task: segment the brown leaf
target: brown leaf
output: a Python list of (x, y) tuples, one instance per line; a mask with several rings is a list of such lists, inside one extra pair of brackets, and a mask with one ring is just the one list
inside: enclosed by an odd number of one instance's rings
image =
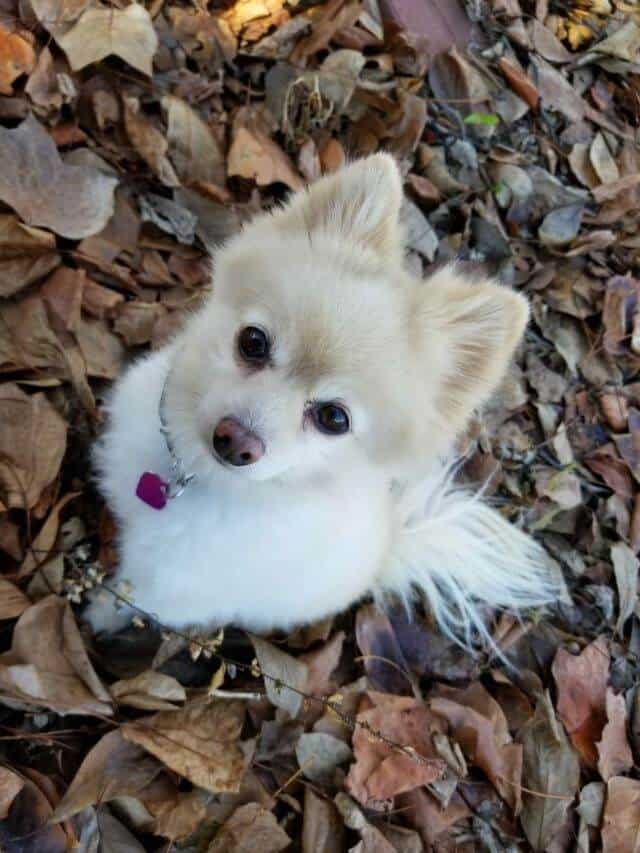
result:
[(534, 717), (523, 727), (520, 737), (523, 747), (523, 785), (537, 794), (523, 793), (523, 806), (520, 818), (527, 839), (535, 851), (546, 851), (563, 823), (572, 799), (578, 791), (580, 776), (579, 761), (555, 715), (549, 695), (545, 693), (539, 700)]
[(134, 678), (118, 681), (112, 684), (109, 689), (111, 694), (118, 704), (122, 704), (145, 710), (171, 710), (175, 708), (174, 702), (186, 702), (186, 693), (183, 687), (175, 678), (153, 670), (147, 670)]
[(112, 55), (117, 56), (134, 68), (149, 76), (152, 74), (152, 58), (158, 47), (158, 39), (150, 16), (144, 6), (134, 2), (122, 9), (116, 8), (90, 8), (85, 11), (74, 26), (62, 36), (57, 37), (58, 44), (65, 52), (72, 69), (76, 71)]
[(170, 157), (180, 179), (187, 185), (197, 182), (211, 183), (225, 186), (225, 164), (223, 152), (209, 125), (183, 100), (172, 96), (165, 96), (162, 100), (162, 105), (167, 115), (168, 125), (167, 137)]
[(140, 109), (140, 103), (137, 98), (130, 96), (123, 96), (124, 112), (124, 122), (126, 131), (131, 143), (163, 184), (170, 187), (176, 187), (180, 185), (180, 181), (172, 165), (167, 156), (168, 143), (163, 134)]
[[(350, 768), (345, 787), (363, 806), (377, 810), (384, 807), (385, 801), (401, 793), (432, 782), (440, 777), (444, 770), (444, 762), (437, 757), (432, 742), (432, 732), (444, 732), (445, 724), (435, 714), (415, 699), (394, 696), (389, 694), (369, 692), (367, 696), (370, 707), (356, 715), (361, 724), (353, 733), (353, 749), (357, 760)], [(371, 736), (364, 726), (378, 731), (387, 738), (401, 744), (417, 754), (417, 761)]]
[(52, 594), (31, 607), (22, 614), (14, 629), (11, 650), (0, 657), (0, 690), (6, 699), (13, 699), (47, 707), (59, 713), (112, 714), (110, 696), (98, 678), (89, 660), (68, 602)]
[(54, 481), (58, 474), (66, 447), (67, 426), (42, 392), (28, 396), (16, 384), (6, 383), (0, 386), (0, 499), (10, 507), (31, 509), (36, 505), (44, 489)]
[[(36, 782), (26, 777), (26, 772), (22, 779), (23, 785), (12, 801), (6, 818), (0, 822), (0, 847), (8, 853), (26, 853), (32, 851), (39, 853), (66, 853), (72, 844), (61, 826), (50, 823), (52, 805), (47, 795)], [(33, 777), (41, 775), (32, 772)]]
[(499, 66), (507, 82), (513, 91), (534, 110), (537, 109), (540, 97), (537, 89), (526, 73), (507, 59), (503, 57), (499, 59)]
[(60, 256), (55, 252), (55, 237), (46, 231), (24, 225), (15, 215), (0, 215), (0, 296), (8, 297), (47, 274), (60, 263)]
[(629, 19), (615, 32), (611, 36), (596, 44), (591, 49), (592, 51), (605, 54), (614, 57), (631, 62), (637, 61), (640, 50), (640, 27), (635, 20)]
[(389, 693), (407, 693), (411, 691), (412, 678), (402, 650), (387, 614), (373, 604), (366, 604), (359, 608), (356, 618), (356, 640), (362, 655), (365, 671), (376, 689)]
[(114, 211), (114, 192), (118, 180), (91, 167), (67, 165), (63, 162), (51, 137), (33, 116), (29, 116), (23, 123), (13, 130), (0, 128), (0, 159), (4, 164), (0, 177), (0, 199), (13, 208), (28, 224), (46, 227), (65, 238), (78, 239), (99, 232), (104, 226)]
[(353, 0), (331, 0), (323, 5), (320, 12), (312, 21), (312, 33), (306, 38), (300, 41), (291, 54), (290, 61), (293, 65), (304, 65), (308, 57), (326, 48), (336, 33), (355, 24), (363, 10), (362, 4)]
[(274, 183), (282, 183), (294, 190), (301, 189), (304, 185), (302, 180), (297, 174), (290, 160), (278, 144), (271, 139), (265, 129), (256, 121), (250, 124), (248, 116), (242, 113), (235, 123), (232, 141), (227, 160), (227, 174), (231, 177), (236, 176), (254, 180), (260, 186), (267, 186)]
[(563, 46), (561, 42), (551, 30), (538, 21), (534, 19), (531, 25), (531, 36), (534, 47), (537, 52), (548, 61), (561, 63), (566, 62), (570, 62), (573, 58), (572, 54)]
[[(299, 691), (304, 691), (307, 685), (309, 670), (307, 665), (301, 660), (295, 658), (263, 639), (254, 635), (250, 635), (261, 671), (265, 674), (264, 682), (267, 695), (272, 704), (285, 711), (292, 717), (296, 717), (300, 710), (303, 697)], [(289, 686), (296, 690), (288, 689)]]
[(209, 847), (207, 853), (278, 853), (290, 846), (291, 840), (284, 830), (280, 827), (274, 815), (257, 803), (249, 803), (239, 807), (220, 829)]
[(468, 759), (482, 769), (503, 798), (517, 814), (521, 804), (522, 745), (512, 742), (506, 718), (498, 703), (491, 697), (480, 683), (474, 683), (464, 690), (441, 688), (438, 697), (430, 700), (430, 706), (433, 711), (447, 720), (452, 729), (453, 738), (459, 743)]
[(596, 742), (600, 739), (605, 722), (605, 701), (610, 661), (607, 640), (602, 636), (589, 645), (576, 657), (564, 649), (559, 649), (552, 665), (552, 670), (558, 693), (557, 711), (574, 745), (585, 762), (591, 767), (595, 767), (597, 763)]
[(331, 801), (318, 796), (309, 786), (305, 787), (302, 834), (302, 853), (332, 853), (343, 849), (344, 828), (334, 805)]
[(636, 853), (640, 848), (640, 781), (623, 777), (614, 777), (607, 783), (607, 792), (602, 829), (603, 853)]
[(162, 770), (162, 765), (139, 747), (124, 740), (120, 729), (116, 729), (103, 736), (87, 753), (64, 796), (57, 806), (51, 818), (54, 822), (61, 822), (92, 805), (105, 803), (117, 797), (133, 796), (147, 786)]
[(16, 773), (5, 767), (0, 767), (0, 820), (4, 820), (7, 816), (13, 801), (17, 795), (22, 789), (26, 781)]
[(73, 492), (64, 496), (52, 509), (46, 521), (33, 541), (27, 548), (27, 554), (18, 572), (18, 579), (23, 579), (33, 572), (37, 566), (45, 562), (56, 541), (60, 523), (60, 514), (63, 508), (74, 498), (78, 496), (80, 492)]
[(601, 741), (597, 744), (598, 756), (598, 771), (606, 783), (613, 777), (628, 772), (634, 764), (633, 755), (627, 737), (627, 717), (625, 701), (623, 695), (616, 695), (611, 688), (607, 688), (606, 703), (607, 722), (603, 729)]
[(214, 793), (238, 791), (247, 761), (238, 741), (244, 719), (244, 707), (241, 701), (223, 702), (195, 701), (176, 711), (162, 711), (151, 717), (126, 724), (121, 728), (126, 739), (143, 747), (172, 769), (196, 785)]
[(0, 577), (0, 619), (14, 619), (21, 615), (31, 604), (30, 600), (22, 593), (20, 589), (4, 577)]
[(83, 318), (77, 331), (76, 336), (86, 363), (87, 371), (90, 376), (107, 379), (115, 379), (121, 372), (124, 362), (125, 350), (119, 338), (109, 328), (105, 320), (92, 320)]
[(32, 46), (20, 33), (10, 31), (0, 25), (0, 95), (13, 95), (12, 83), (23, 74), (29, 74), (35, 66), (36, 56)]
[(119, 307), (114, 325), (114, 329), (129, 347), (145, 344), (152, 340), (156, 325), (161, 322), (168, 312), (160, 303), (149, 303), (141, 301), (131, 301), (124, 303)]
[(611, 548), (611, 555), (618, 592), (619, 606), (619, 613), (616, 625), (616, 630), (618, 634), (622, 633), (625, 624), (634, 611), (638, 595), (638, 574), (640, 566), (640, 562), (629, 546), (622, 542), (617, 542)]
[(640, 295), (640, 281), (630, 276), (621, 276), (615, 275), (607, 281), (602, 318), (604, 329), (604, 349), (612, 355), (620, 355), (628, 351), (631, 328), (632, 318), (637, 309)]

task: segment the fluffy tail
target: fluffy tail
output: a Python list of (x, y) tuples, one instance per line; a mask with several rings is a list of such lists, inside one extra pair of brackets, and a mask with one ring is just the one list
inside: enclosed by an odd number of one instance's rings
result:
[(567, 593), (559, 567), (534, 540), (511, 524), (484, 501), (481, 494), (473, 493), (454, 483), (455, 467), (450, 467), (400, 494), (396, 506), (396, 531), (389, 561), (378, 581), (375, 596), (382, 603), (390, 597), (399, 598), (408, 606), (413, 597), (426, 596), (441, 630), (470, 648), (479, 640), (491, 641), (481, 611), (481, 605), (516, 610), (566, 599)]

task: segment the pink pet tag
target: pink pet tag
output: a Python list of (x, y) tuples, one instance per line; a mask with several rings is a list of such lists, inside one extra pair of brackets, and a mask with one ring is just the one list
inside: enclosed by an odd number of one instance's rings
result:
[(169, 484), (156, 474), (151, 472), (144, 472), (139, 479), (136, 490), (136, 496), (146, 504), (151, 507), (157, 510), (163, 509), (167, 505), (168, 489)]

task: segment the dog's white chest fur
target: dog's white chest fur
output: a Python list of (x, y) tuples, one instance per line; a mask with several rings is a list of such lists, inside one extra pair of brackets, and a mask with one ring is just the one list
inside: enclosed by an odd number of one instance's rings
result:
[[(158, 404), (169, 364), (165, 350), (135, 365), (121, 381), (109, 407), (111, 424), (95, 455), (101, 472), (100, 487), (116, 512), (121, 528), (119, 580), (131, 585), (130, 593), (136, 605), (170, 626), (237, 624), (257, 631), (289, 626), (315, 620), (343, 608), (366, 593), (373, 584), (389, 548), (391, 516), (388, 491), (383, 480), (370, 474), (352, 480), (346, 473), (293, 490), (277, 483), (234, 482), (233, 473), (221, 472), (221, 478), (198, 478), (159, 512), (145, 505), (135, 494), (137, 480), (145, 469), (168, 477), (171, 460), (159, 429)], [(105, 592), (105, 600), (90, 607), (86, 615), (95, 630), (116, 630), (130, 618), (126, 609), (116, 610)]]

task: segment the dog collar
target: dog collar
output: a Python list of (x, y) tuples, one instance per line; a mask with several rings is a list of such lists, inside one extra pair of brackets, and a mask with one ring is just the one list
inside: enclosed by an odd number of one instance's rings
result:
[(165, 412), (167, 387), (170, 374), (169, 371), (164, 383), (158, 407), (158, 416), (160, 424), (160, 432), (163, 437), (171, 463), (169, 479), (167, 481), (154, 472), (146, 471), (139, 478), (136, 489), (136, 496), (143, 502), (152, 508), (158, 510), (163, 509), (169, 500), (179, 497), (184, 491), (188, 484), (194, 480), (196, 476), (194, 473), (186, 474), (181, 458), (177, 453), (169, 430)]

